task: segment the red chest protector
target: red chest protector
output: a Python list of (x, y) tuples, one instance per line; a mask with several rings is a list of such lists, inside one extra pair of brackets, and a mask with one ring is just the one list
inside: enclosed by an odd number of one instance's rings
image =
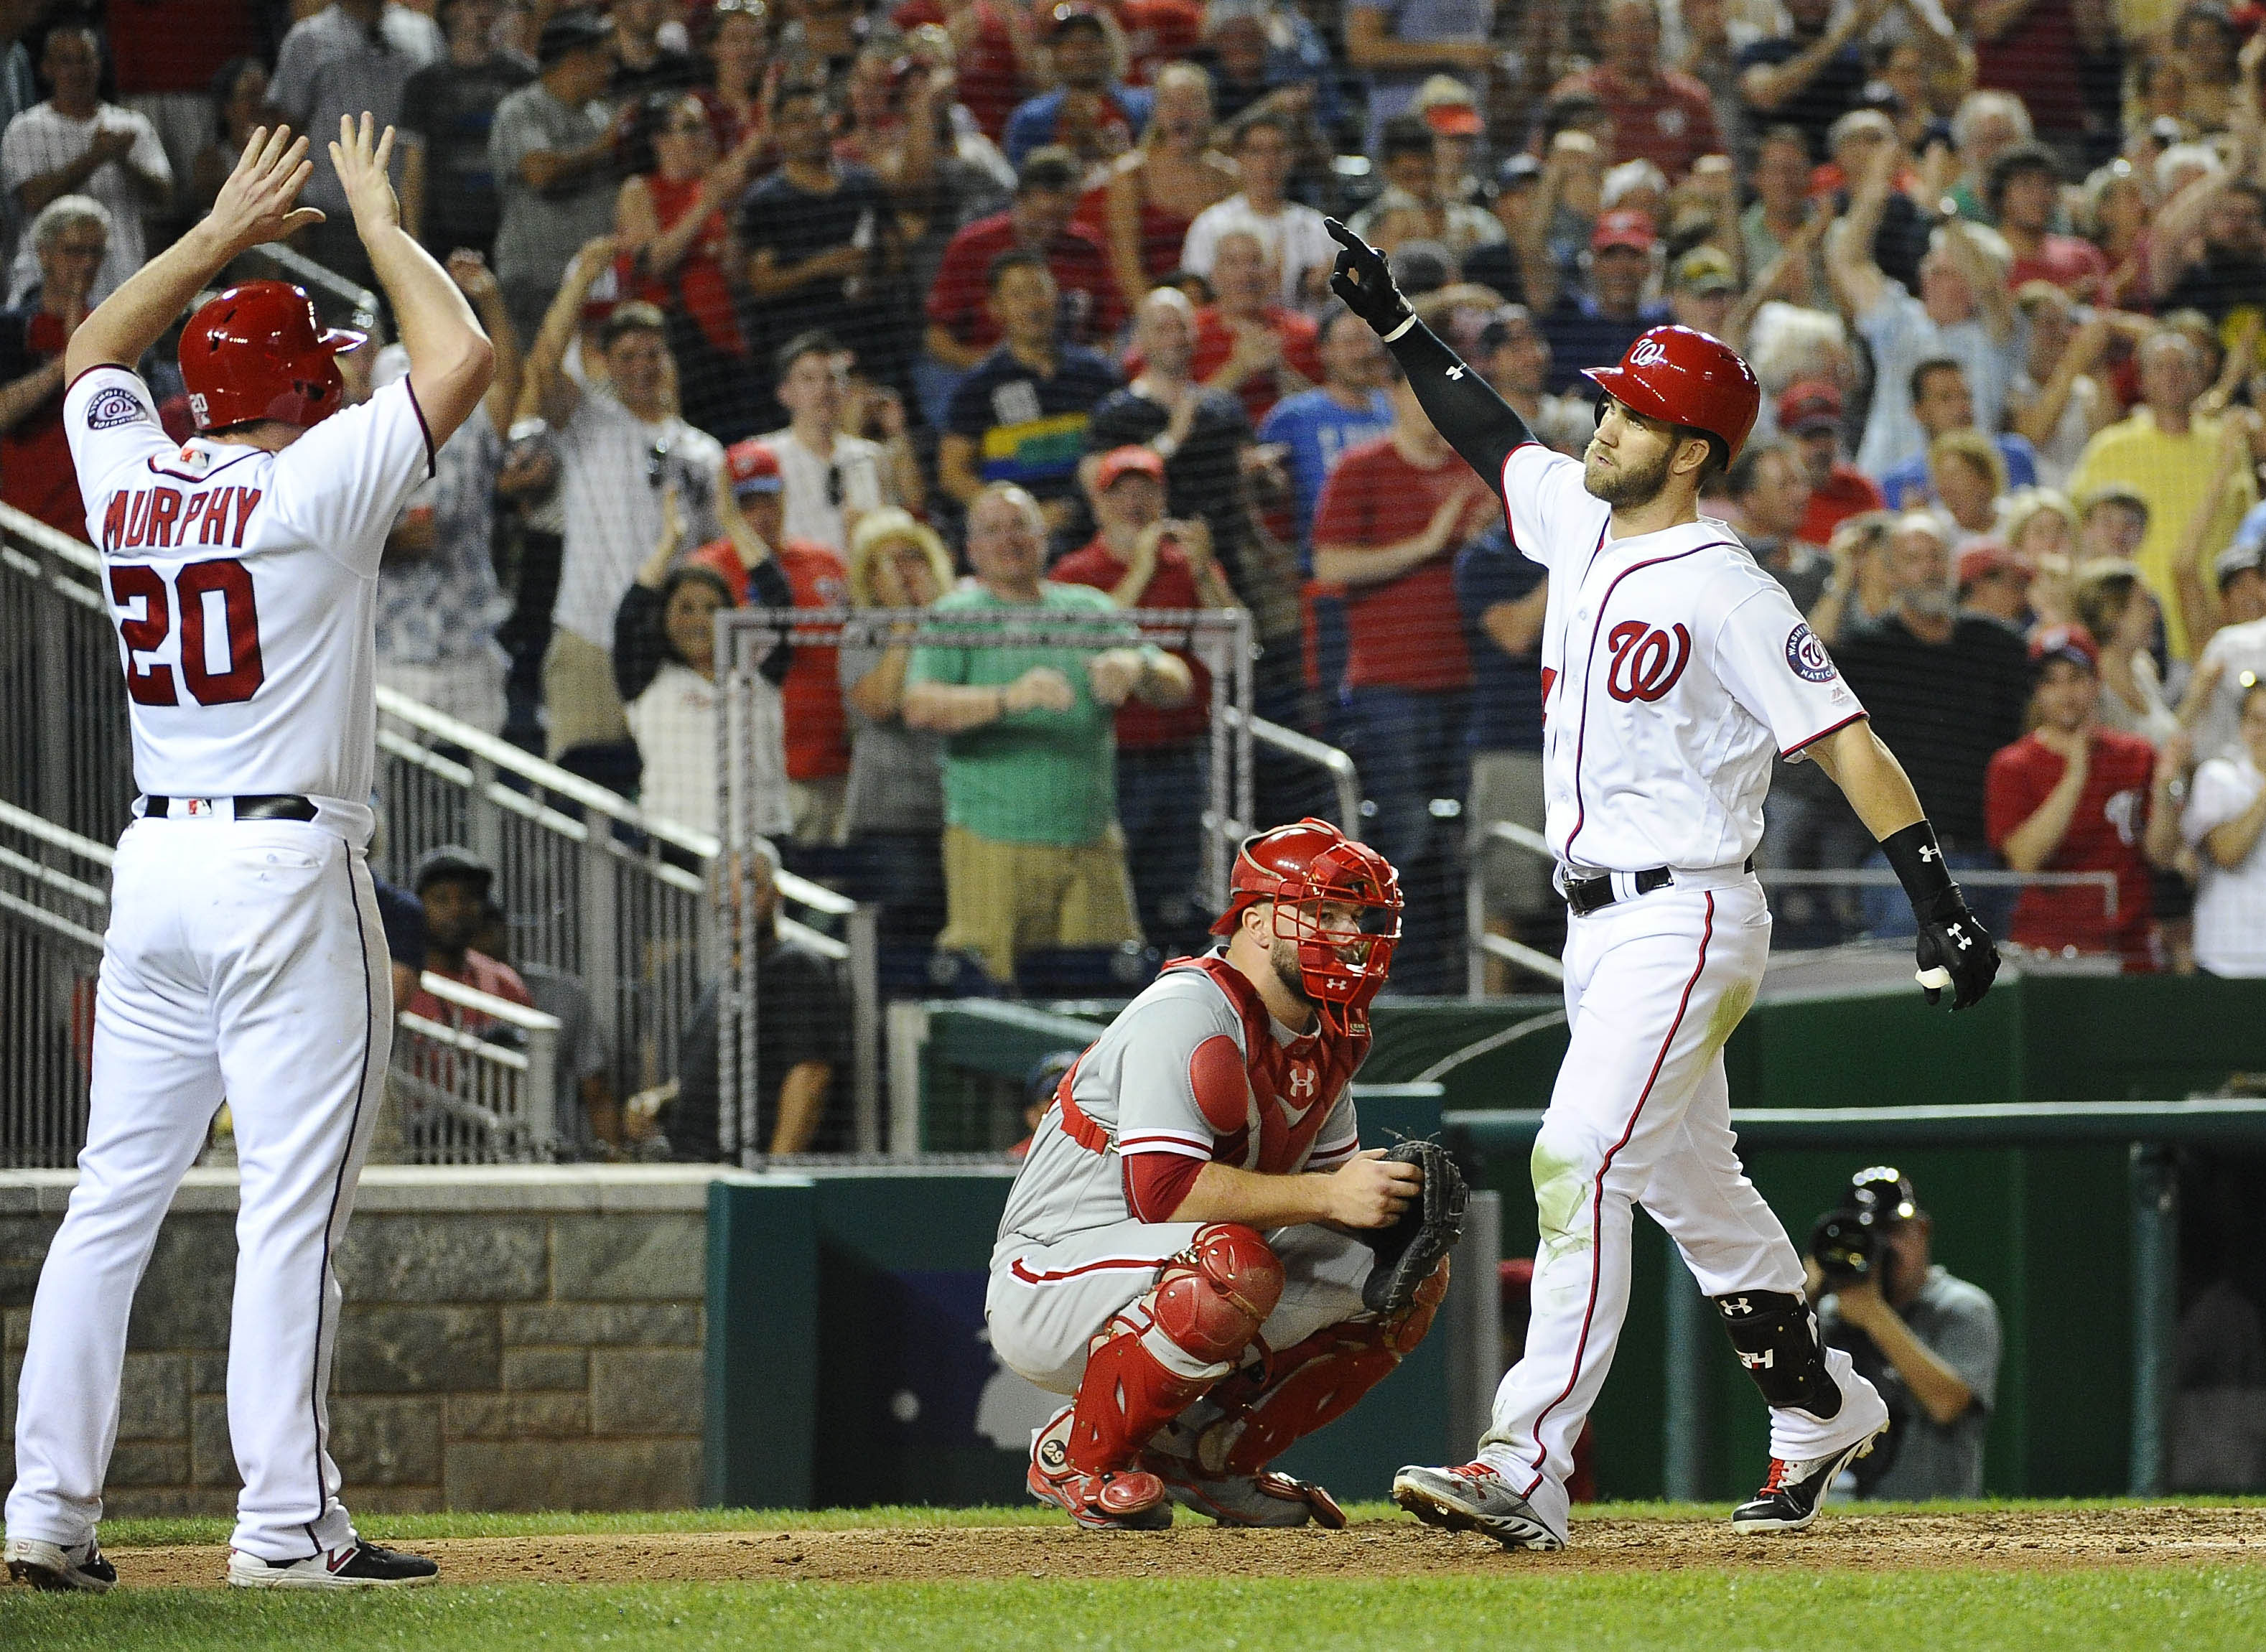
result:
[(1243, 1021), (1244, 1052), (1233, 1054), (1232, 1042), (1217, 1035), (1197, 1049), (1190, 1063), (1198, 1100), (1215, 1134), (1213, 1160), (1262, 1173), (1292, 1173), (1302, 1168), (1336, 1099), (1365, 1059), (1371, 1038), (1367, 1027), (1337, 1037), (1320, 1028), (1284, 1046), (1274, 1034), (1272, 1018), (1254, 986), (1224, 958), (1217, 954), (1174, 961), (1168, 969), (1202, 970), (1224, 991)]
[[(1284, 1046), (1274, 1037), (1272, 1018), (1254, 988), (1223, 956), (1175, 960), (1166, 970), (1198, 969), (1208, 975), (1230, 1000), (1242, 1020), (1248, 1058), (1225, 1034), (1209, 1037), (1190, 1055), (1191, 1085), (1215, 1137), (1212, 1160), (1264, 1173), (1293, 1173), (1303, 1166), (1336, 1097), (1365, 1060), (1371, 1037), (1364, 1020), (1358, 1031), (1335, 1036), (1320, 1028)], [(1110, 1134), (1078, 1107), (1072, 1094), (1078, 1066), (1075, 1063), (1058, 1083), (1056, 1098), (1065, 1132), (1088, 1151), (1102, 1155), (1112, 1150)]]

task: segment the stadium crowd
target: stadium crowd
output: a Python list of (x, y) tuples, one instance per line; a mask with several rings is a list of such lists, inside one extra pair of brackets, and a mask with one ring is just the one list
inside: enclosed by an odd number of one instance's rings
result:
[[(11, 307), (0, 318), (0, 498), (76, 535), (85, 529), (61, 431), (62, 347), (88, 308), (206, 203), (253, 125), (280, 118), (321, 138), (348, 109), (394, 123), (405, 222), (450, 267), (498, 343), (498, 384), (397, 529), (381, 583), (383, 680), (697, 828), (714, 829), (715, 610), (738, 604), (1106, 616), (1116, 609), (1245, 609), (1257, 643), (1256, 712), (1351, 751), (1367, 792), (1363, 832), (1401, 867), (1413, 903), (1396, 987), (1460, 988), (1465, 878), (1482, 882), (1491, 925), (1546, 948), (1563, 917), (1540, 861), (1486, 833), (1495, 820), (1541, 827), (1543, 572), (1517, 555), (1488, 490), (1436, 436), (1369, 330), (1327, 298), (1331, 213), (1382, 247), (1422, 315), (1558, 449), (1578, 454), (1595, 419), (1581, 375), (1665, 319), (1714, 332), (1748, 355), (1765, 389), (1761, 423), (1709, 502), (1803, 610), (1905, 764), (1956, 866), (2094, 878), (1979, 889), (1985, 917), (2026, 950), (2115, 968), (2266, 975), (2266, 8), (2209, 0), (618, 0), (608, 9), (533, 4), (167, 0), (84, 15), (0, 4)], [(1201, 661), (1105, 630), (1091, 646), (960, 647), (907, 634), (775, 653), (780, 782), (769, 819), (790, 867), (882, 903), (892, 947), (998, 989), (1038, 952), (1196, 945), (1207, 917), (1191, 899), (1213, 684)], [(1873, 847), (1833, 791), (1797, 762), (1778, 775), (1763, 860), (1781, 869), (1855, 870)], [(1857, 884), (1780, 889), (1782, 943), (1893, 932), (1897, 916)], [(300, 249), (352, 283), (369, 276), (344, 211)], [(1269, 820), (1319, 806), (1297, 765), (1271, 758), (1259, 774)], [(360, 393), (399, 368), (377, 340), (347, 361)], [(162, 348), (147, 369), (183, 435), (190, 415)], [(326, 164), (307, 199), (337, 208)]]

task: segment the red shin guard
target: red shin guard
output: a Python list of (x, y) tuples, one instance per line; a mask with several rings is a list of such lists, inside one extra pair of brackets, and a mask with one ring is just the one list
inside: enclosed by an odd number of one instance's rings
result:
[[(1124, 1469), (1159, 1429), (1219, 1380), (1227, 1367), (1250, 1343), (1279, 1298), (1283, 1279), (1280, 1263), (1254, 1230), (1220, 1223), (1199, 1230), (1189, 1248), (1169, 1261), (1150, 1293), (1113, 1319), (1091, 1349), (1076, 1400), (1065, 1458), (1070, 1467), (1088, 1475)], [(1198, 1370), (1173, 1369), (1149, 1342), (1151, 1336), (1161, 1339)]]
[(1345, 1414), (1397, 1365), (1427, 1334), (1446, 1289), (1450, 1266), (1444, 1258), (1407, 1310), (1389, 1321), (1362, 1318), (1331, 1325), (1216, 1386), (1211, 1397), (1227, 1414), (1205, 1430), (1198, 1446), (1198, 1460), (1210, 1473), (1243, 1475), (1256, 1474), (1291, 1444)]

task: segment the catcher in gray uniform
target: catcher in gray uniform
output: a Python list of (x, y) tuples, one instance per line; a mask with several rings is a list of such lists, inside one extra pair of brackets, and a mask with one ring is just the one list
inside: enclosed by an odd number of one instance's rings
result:
[(1322, 1488), (1267, 1470), (1280, 1451), (1347, 1411), (1425, 1335), (1444, 1290), (1465, 1191), (1452, 1160), (1430, 1142), (1363, 1152), (1349, 1085), (1370, 1047), (1366, 1007), (1384, 983), (1399, 933), (1401, 903), (1391, 863), (1323, 822), (1309, 820), (1251, 837), (1238, 854), (1220, 952), (1170, 965), (1063, 1078), (1011, 1192), (991, 1262), (987, 1312), (993, 1350), (1012, 1370), (1072, 1400), (1034, 1436), (1028, 1488), (1088, 1528), (1166, 1527), (1174, 1501), (1232, 1525), (1343, 1525), (1343, 1512)]

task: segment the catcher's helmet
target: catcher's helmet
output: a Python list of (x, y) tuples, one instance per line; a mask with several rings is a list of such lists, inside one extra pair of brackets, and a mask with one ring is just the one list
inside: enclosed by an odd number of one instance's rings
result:
[(359, 331), (321, 328), (310, 295), (299, 286), (277, 281), (257, 281), (231, 286), (197, 311), (181, 332), (179, 356), (194, 423), (199, 433), (251, 420), (273, 420), (307, 428), (339, 411), (344, 404), (344, 384), (334, 356), (363, 343), (367, 336)]
[[(1272, 935), (1296, 943), (1302, 985), (1330, 1031), (1342, 1033), (1359, 1020), (1385, 983), (1400, 932), (1401, 899), (1395, 869), (1378, 852), (1349, 838), (1328, 822), (1309, 818), (1246, 838), (1232, 867), (1229, 907), (1212, 925), (1212, 933), (1229, 936), (1238, 927), (1245, 910), (1262, 901), (1274, 903)], [(1313, 903), (1327, 902), (1354, 908), (1358, 916), (1353, 928), (1323, 928)]]
[(1618, 367), (1583, 370), (1585, 376), (1634, 412), (1663, 421), (1695, 428), (1721, 438), (1735, 457), (1753, 427), (1760, 405), (1760, 390), (1753, 372), (1737, 353), (1712, 336), (1685, 326), (1669, 325), (1651, 328), (1632, 343)]

